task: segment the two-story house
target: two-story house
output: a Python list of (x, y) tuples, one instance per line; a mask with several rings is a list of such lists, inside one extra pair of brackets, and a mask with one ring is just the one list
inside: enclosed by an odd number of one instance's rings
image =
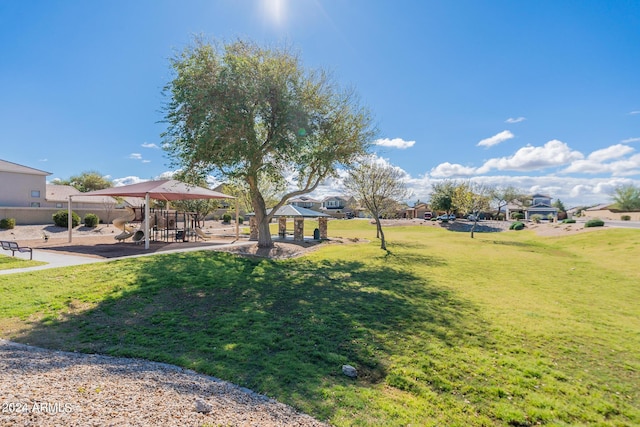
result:
[(551, 205), (551, 197), (541, 194), (533, 194), (531, 201), (531, 205), (525, 208), (524, 211), (526, 220), (530, 220), (533, 215), (541, 215), (544, 219), (548, 219), (551, 215), (554, 220), (557, 219), (558, 213), (558, 209)]
[(306, 196), (300, 196), (295, 198), (290, 199), (288, 203), (291, 205), (308, 209), (319, 211), (322, 205), (322, 201)]

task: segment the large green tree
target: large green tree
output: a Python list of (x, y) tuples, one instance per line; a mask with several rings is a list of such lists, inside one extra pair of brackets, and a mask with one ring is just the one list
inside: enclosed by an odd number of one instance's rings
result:
[(454, 181), (446, 180), (432, 184), (432, 192), (430, 198), (430, 204), (433, 211), (443, 211), (449, 214), (455, 210), (454, 202), (455, 192), (457, 185)]
[(80, 174), (72, 176), (67, 180), (55, 180), (53, 184), (62, 185), (69, 185), (74, 187), (81, 192), (86, 192), (104, 189), (114, 187), (111, 181), (97, 171), (85, 171)]
[[(165, 108), (165, 117), (168, 127), (163, 136), (166, 148), (175, 165), (194, 175), (217, 174), (224, 180), (242, 180), (247, 186), (258, 227), (258, 246), (273, 247), (269, 226), (273, 213), (290, 198), (313, 191), (328, 176), (334, 174), (338, 165), (349, 165), (366, 152), (374, 135), (370, 112), (361, 106), (352, 90), (341, 90), (324, 70), (306, 70), (298, 56), (286, 47), (266, 48), (249, 41), (239, 40), (228, 43), (210, 43), (197, 39), (170, 61), (175, 77), (165, 86), (165, 93), (170, 99)], [(283, 185), (292, 176), (298, 186), (284, 193), (268, 215), (262, 181)]]
[(357, 166), (351, 169), (348, 176), (344, 181), (344, 185), (351, 194), (358, 199), (375, 220), (377, 234), (381, 241), (381, 249), (386, 250), (386, 242), (381, 222), (381, 217), (390, 212), (397, 206), (398, 202), (407, 197), (408, 193), (404, 178), (404, 173), (399, 169), (388, 164), (381, 163), (373, 159), (366, 159)]
[(616, 204), (618, 208), (622, 211), (629, 211), (640, 210), (640, 187), (635, 186), (631, 184), (622, 185), (615, 188), (612, 197)]

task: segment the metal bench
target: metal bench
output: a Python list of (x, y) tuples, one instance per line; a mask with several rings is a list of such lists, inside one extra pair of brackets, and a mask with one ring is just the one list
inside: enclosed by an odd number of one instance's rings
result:
[(17, 242), (11, 241), (0, 241), (0, 242), (2, 249), (12, 251), (12, 256), (15, 256), (15, 252), (30, 253), (30, 260), (32, 260), (33, 255), (32, 248), (28, 247), (23, 247), (19, 246)]

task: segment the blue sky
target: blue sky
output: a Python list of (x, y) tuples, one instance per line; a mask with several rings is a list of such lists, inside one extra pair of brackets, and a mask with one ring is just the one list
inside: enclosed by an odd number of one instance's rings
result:
[[(640, 1), (493, 1), (257, 0), (39, 1), (1, 0), (0, 5), (0, 155), (2, 159), (51, 172), (50, 181), (94, 169), (121, 184), (156, 178), (171, 172), (168, 160), (161, 148), (163, 86), (172, 79), (168, 59), (191, 42), (194, 34), (221, 39), (249, 38), (262, 44), (288, 43), (299, 50), (306, 66), (328, 68), (341, 85), (354, 87), (374, 115), (379, 131), (375, 154), (405, 171), (414, 199), (428, 200), (431, 183), (444, 179), (470, 180), (496, 185), (513, 185), (525, 191), (546, 193), (570, 206), (608, 202), (612, 189), (621, 184), (640, 184)], [(340, 180), (328, 180), (315, 196), (341, 193)]]

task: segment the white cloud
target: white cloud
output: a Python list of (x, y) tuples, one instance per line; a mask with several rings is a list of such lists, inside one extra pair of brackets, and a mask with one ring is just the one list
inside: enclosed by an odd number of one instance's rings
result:
[(128, 176), (126, 177), (113, 179), (112, 182), (115, 188), (116, 187), (127, 185), (135, 184), (148, 181), (146, 179), (142, 179), (136, 176)]
[(436, 178), (463, 177), (473, 176), (476, 172), (476, 169), (472, 167), (468, 167), (458, 164), (453, 164), (446, 162), (438, 165), (432, 169), (429, 173), (430, 176)]
[(148, 143), (146, 142), (140, 145), (144, 148), (159, 149), (160, 147), (153, 143)]
[(416, 141), (406, 141), (401, 138), (392, 138), (394, 139), (382, 138), (384, 139), (379, 139), (374, 142), (375, 146), (376, 145), (401, 149), (404, 149), (412, 147)]
[(640, 137), (633, 137), (635, 138), (630, 138), (622, 140), (621, 143), (629, 143), (640, 142)]
[(48, 159), (46, 158), (42, 158), (44, 159), (39, 159), (39, 162), (48, 162)]
[(624, 156), (634, 151), (634, 148), (621, 144), (617, 144), (612, 146), (602, 149), (594, 151), (588, 155), (587, 159), (599, 162), (603, 162), (609, 160), (616, 159)]
[(142, 155), (139, 153), (131, 153), (128, 158), (131, 159), (140, 160), (142, 159)]
[(638, 115), (640, 114), (640, 110), (635, 110), (637, 111), (632, 111), (627, 114), (631, 115)]
[(505, 130), (491, 137), (482, 140), (478, 142), (477, 146), (481, 146), (490, 147), (498, 144), (508, 140), (514, 138), (514, 136), (509, 130)]
[(150, 160), (142, 160), (142, 163), (149, 163), (152, 161)]
[(583, 156), (580, 152), (570, 149), (568, 145), (561, 141), (557, 140), (550, 140), (542, 147), (527, 146), (520, 149), (512, 156), (508, 157), (496, 158), (488, 160), (484, 165), (477, 169), (477, 173), (486, 173), (493, 169), (502, 170), (527, 171), (538, 170), (564, 165), (583, 158)]
[(511, 124), (519, 123), (524, 121), (527, 119), (524, 117), (519, 117), (515, 118), (509, 118), (504, 122)]

